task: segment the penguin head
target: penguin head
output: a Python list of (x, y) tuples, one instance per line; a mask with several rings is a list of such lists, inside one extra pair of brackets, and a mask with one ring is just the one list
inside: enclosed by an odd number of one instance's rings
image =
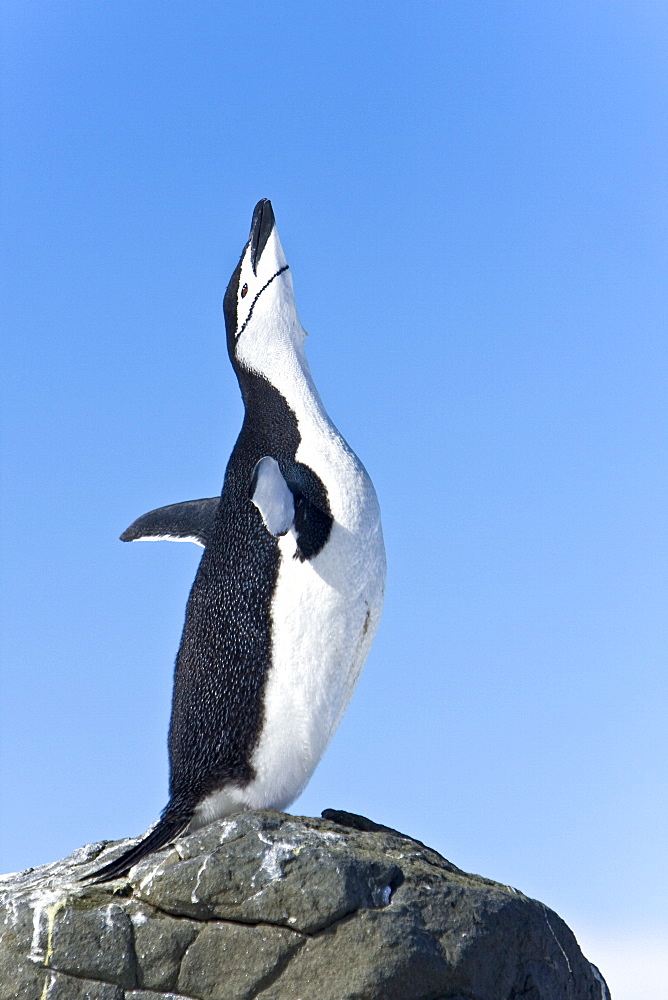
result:
[(254, 209), (250, 235), (225, 293), (224, 308), (228, 349), (232, 363), (238, 374), (245, 369), (264, 376), (273, 382), (283, 368), (294, 363), (295, 353), (303, 359), (303, 342), (305, 335), (297, 314), (291, 275), (278, 234), (271, 202), (263, 198)]

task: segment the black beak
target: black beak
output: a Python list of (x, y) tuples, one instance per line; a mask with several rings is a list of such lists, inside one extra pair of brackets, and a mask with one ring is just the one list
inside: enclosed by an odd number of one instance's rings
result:
[(257, 266), (268, 239), (275, 225), (274, 213), (269, 199), (262, 199), (257, 204), (254, 210), (250, 234), (251, 254), (251, 263), (254, 274), (256, 274)]

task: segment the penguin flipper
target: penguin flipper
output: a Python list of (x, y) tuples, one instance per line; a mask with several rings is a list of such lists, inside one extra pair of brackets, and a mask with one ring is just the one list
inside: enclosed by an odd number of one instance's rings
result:
[(195, 500), (169, 505), (146, 513), (133, 522), (120, 536), (121, 541), (153, 540), (191, 541), (203, 547), (206, 546), (220, 500), (220, 496), (212, 498)]
[(185, 818), (181, 815), (171, 817), (167, 815), (162, 817), (153, 830), (137, 844), (123, 853), (120, 857), (112, 861), (106, 865), (83, 877), (82, 881), (93, 879), (94, 884), (103, 883), (124, 875), (136, 864), (145, 857), (169, 843), (184, 831), (190, 821), (190, 815)]
[(295, 509), (293, 494), (284, 477), (276, 460), (268, 455), (257, 461), (253, 472), (250, 491), (250, 499), (260, 512), (267, 530), (274, 536), (280, 536), (287, 533), (294, 521)]

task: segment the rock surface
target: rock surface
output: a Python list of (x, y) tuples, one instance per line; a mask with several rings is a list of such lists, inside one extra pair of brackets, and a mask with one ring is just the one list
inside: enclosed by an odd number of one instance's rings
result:
[(323, 819), (302, 818), (271, 811), (242, 814), (214, 824), (143, 860), (128, 876), (100, 886), (79, 880), (120, 853), (131, 841), (86, 846), (62, 861), (0, 879), (0, 1000), (382, 1000), (607, 1000), (609, 994), (600, 973), (584, 958), (571, 931), (555, 913), (512, 888), (460, 870), (423, 844), (360, 817), (327, 809)]

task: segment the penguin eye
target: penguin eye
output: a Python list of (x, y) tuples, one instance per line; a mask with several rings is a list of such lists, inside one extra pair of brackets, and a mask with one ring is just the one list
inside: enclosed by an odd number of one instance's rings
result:
[(243, 298), (247, 295), (248, 291), (248, 285), (249, 284), (245, 283), (242, 288), (241, 293), (241, 297)]

